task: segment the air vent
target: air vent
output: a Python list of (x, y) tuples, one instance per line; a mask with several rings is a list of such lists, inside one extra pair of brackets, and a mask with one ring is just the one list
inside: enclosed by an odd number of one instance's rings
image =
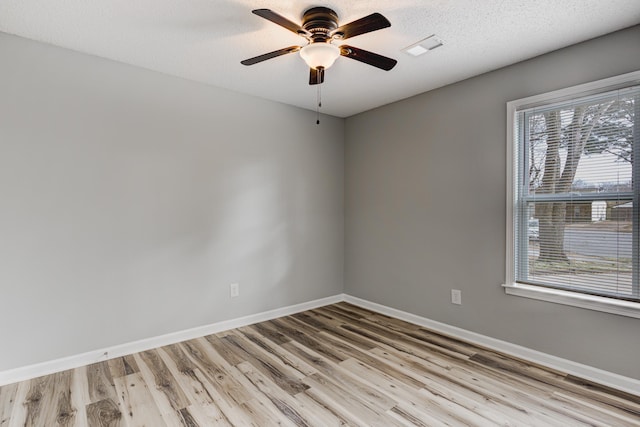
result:
[(402, 51), (412, 56), (416, 57), (442, 46), (444, 44), (441, 38), (434, 34), (426, 38), (403, 49)]

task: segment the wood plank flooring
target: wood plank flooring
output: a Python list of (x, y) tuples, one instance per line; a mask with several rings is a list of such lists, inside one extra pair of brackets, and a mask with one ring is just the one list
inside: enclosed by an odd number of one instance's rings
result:
[(23, 382), (0, 387), (0, 426), (264, 426), (555, 426), (640, 426), (640, 398), (614, 390), (453, 339), (343, 302), (317, 309)]

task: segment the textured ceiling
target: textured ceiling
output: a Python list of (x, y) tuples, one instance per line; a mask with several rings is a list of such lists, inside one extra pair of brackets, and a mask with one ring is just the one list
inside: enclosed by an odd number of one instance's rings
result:
[[(640, 0), (547, 0), (527, 1), (505, 0), (371, 0), (326, 2), (261, 0), (1, 0), (0, 5), (0, 31), (232, 90), (314, 110), (316, 101), (316, 88), (308, 85), (308, 69), (298, 54), (291, 54), (248, 67), (241, 65), (240, 60), (288, 46), (303, 44), (304, 39), (251, 13), (254, 8), (269, 8), (295, 22), (300, 22), (303, 11), (314, 6), (328, 6), (338, 13), (342, 24), (375, 12), (380, 12), (390, 20), (392, 27), (348, 39), (348, 44), (398, 59), (398, 64), (392, 71), (386, 72), (347, 58), (339, 58), (327, 72), (322, 91), (324, 113), (345, 117), (566, 46), (640, 23)], [(437, 34), (445, 45), (415, 59), (400, 50), (432, 34)]]

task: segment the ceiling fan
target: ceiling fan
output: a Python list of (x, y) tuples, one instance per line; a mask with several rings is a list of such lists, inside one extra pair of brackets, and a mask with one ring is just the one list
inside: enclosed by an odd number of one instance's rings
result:
[(307, 39), (308, 44), (301, 46), (291, 46), (241, 61), (242, 65), (253, 65), (272, 58), (299, 51), (301, 56), (310, 68), (309, 85), (323, 84), (325, 71), (329, 68), (339, 56), (347, 57), (387, 71), (391, 70), (396, 64), (397, 60), (351, 46), (343, 45), (338, 46), (332, 43), (335, 40), (343, 40), (391, 26), (390, 22), (380, 13), (375, 13), (341, 26), (338, 25), (338, 15), (331, 9), (324, 7), (314, 7), (304, 12), (301, 26), (268, 9), (256, 9), (251, 12)]

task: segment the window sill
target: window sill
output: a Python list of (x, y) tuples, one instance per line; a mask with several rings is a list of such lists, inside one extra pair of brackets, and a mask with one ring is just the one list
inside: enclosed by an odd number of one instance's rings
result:
[(567, 291), (515, 283), (503, 285), (507, 294), (539, 300), (598, 311), (605, 312), (628, 317), (640, 318), (640, 303), (596, 296), (588, 295)]

